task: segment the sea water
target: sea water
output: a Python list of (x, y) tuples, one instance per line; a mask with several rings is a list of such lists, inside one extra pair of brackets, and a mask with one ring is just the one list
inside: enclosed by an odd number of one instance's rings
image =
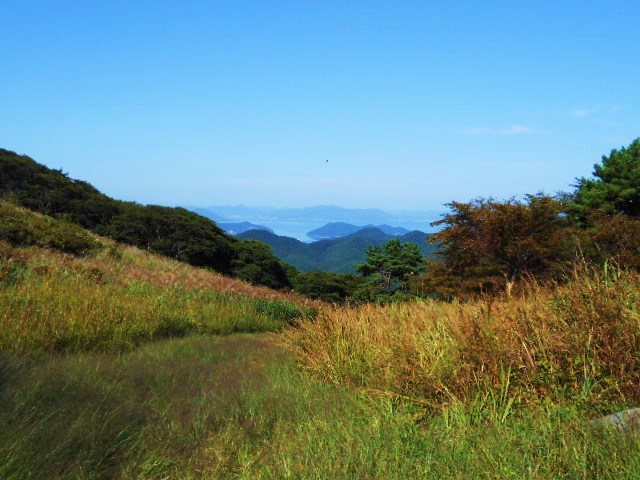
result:
[[(326, 224), (326, 222), (320, 221), (311, 221), (307, 222), (301, 221), (269, 221), (262, 220), (253, 222), (272, 229), (276, 235), (290, 237), (308, 243), (316, 241), (308, 236), (307, 233)], [(417, 230), (428, 233), (434, 232), (435, 228), (431, 227), (428, 221), (421, 221), (419, 222), (392, 222), (394, 227), (403, 227), (409, 230)]]
[(272, 229), (276, 235), (290, 237), (308, 243), (315, 241), (306, 235), (307, 233), (326, 224), (322, 222), (308, 222), (286, 221), (275, 221), (271, 222), (262, 220), (258, 222), (253, 222)]

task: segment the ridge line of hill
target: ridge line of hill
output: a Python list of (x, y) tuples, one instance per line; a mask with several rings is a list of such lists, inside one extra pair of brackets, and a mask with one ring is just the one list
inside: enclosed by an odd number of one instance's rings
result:
[(258, 240), (270, 246), (275, 255), (283, 261), (294, 266), (304, 272), (316, 270), (339, 274), (355, 273), (357, 264), (364, 261), (366, 248), (373, 245), (379, 245), (397, 237), (404, 243), (408, 242), (417, 244), (424, 256), (430, 256), (437, 249), (436, 245), (429, 244), (426, 240), (430, 235), (416, 230), (400, 236), (386, 234), (378, 228), (363, 228), (349, 235), (333, 239), (318, 240), (310, 243), (306, 243), (291, 237), (281, 236), (261, 230), (250, 230), (237, 235), (237, 238), (245, 240)]
[(116, 200), (102, 193), (86, 181), (71, 179), (61, 170), (51, 169), (26, 156), (0, 148), (0, 198), (43, 214), (75, 223), (100, 235), (197, 266), (211, 268), (221, 273), (276, 289), (293, 287), (290, 275), (291, 268), (277, 259), (266, 245), (256, 242), (241, 241), (225, 233), (214, 221), (183, 208), (141, 204)]

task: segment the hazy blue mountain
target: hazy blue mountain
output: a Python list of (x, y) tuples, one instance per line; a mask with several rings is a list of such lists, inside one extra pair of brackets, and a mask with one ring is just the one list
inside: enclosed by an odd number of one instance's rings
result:
[(224, 223), (218, 222), (218, 226), (224, 230), (228, 234), (236, 236), (241, 233), (245, 232), (249, 230), (264, 230), (269, 232), (274, 233), (273, 230), (265, 226), (255, 224), (248, 222), (238, 222)]
[(313, 230), (307, 232), (307, 236), (315, 240), (330, 239), (346, 236), (354, 233), (363, 228), (363, 227), (343, 222), (331, 222)]
[(266, 218), (267, 219), (272, 218), (272, 212), (274, 212), (278, 209), (271, 207), (252, 207), (241, 205), (232, 206), (228, 205), (224, 206), (209, 206), (204, 209), (215, 215), (222, 216), (234, 220), (242, 220)]
[(364, 260), (366, 248), (370, 245), (375, 245), (383, 243), (393, 238), (399, 238), (403, 241), (410, 241), (417, 244), (426, 257), (436, 248), (426, 243), (427, 233), (416, 231), (400, 236), (390, 235), (375, 227), (366, 227), (346, 236), (338, 238), (307, 243), (288, 237), (279, 236), (265, 231), (251, 230), (238, 235), (237, 238), (259, 240), (268, 244), (276, 256), (288, 263), (292, 264), (302, 271), (319, 270), (336, 273), (355, 273), (356, 265)]
[(218, 215), (205, 208), (192, 207), (188, 207), (188, 210), (210, 219), (218, 223), (227, 223), (232, 222), (232, 220), (221, 215)]
[(207, 209), (195, 207), (189, 207), (189, 210), (200, 215), (215, 221), (221, 229), (222, 229), (227, 233), (234, 236), (246, 231), (255, 229), (256, 230), (265, 230), (273, 233), (273, 230), (268, 227), (246, 221), (236, 222), (229, 218), (211, 211)]
[(389, 235), (399, 236), (410, 232), (408, 229), (401, 227), (392, 227), (388, 225), (371, 225), (359, 226), (343, 222), (332, 222), (311, 231), (307, 232), (307, 236), (315, 240), (332, 239), (349, 235), (365, 228), (369, 228), (373, 227), (378, 229)]
[(377, 228), (381, 230), (385, 233), (389, 235), (398, 236), (404, 235), (410, 232), (411, 231), (406, 228), (402, 227), (395, 227), (384, 224), (383, 225), (379, 225), (375, 226)]
[[(242, 222), (249, 222), (268, 227), (279, 235), (293, 237), (306, 242), (315, 240), (307, 235), (308, 232), (330, 223), (345, 223), (357, 226), (363, 225), (368, 227), (374, 225), (379, 226), (388, 233), (398, 234), (403, 232), (394, 232), (387, 230), (389, 225), (395, 225), (408, 231), (415, 230), (433, 232), (438, 229), (430, 227), (430, 223), (440, 218), (442, 212), (433, 210), (417, 211), (392, 211), (388, 212), (378, 209), (352, 209), (329, 205), (297, 208), (253, 207), (243, 205), (229, 206), (222, 206), (190, 209), (221, 223)], [(351, 233), (358, 231), (354, 229)]]
[(249, 221), (261, 223), (260, 220), (279, 221), (293, 221), (308, 222), (317, 221), (321, 224), (332, 222), (343, 222), (362, 225), (398, 224), (397, 219), (401, 219), (412, 223), (423, 222), (426, 228), (429, 222), (437, 218), (441, 212), (435, 211), (410, 211), (388, 212), (378, 209), (352, 209), (329, 205), (325, 205), (300, 208), (251, 207), (239, 205), (237, 206), (211, 206), (204, 209), (214, 215), (231, 219), (237, 221)]

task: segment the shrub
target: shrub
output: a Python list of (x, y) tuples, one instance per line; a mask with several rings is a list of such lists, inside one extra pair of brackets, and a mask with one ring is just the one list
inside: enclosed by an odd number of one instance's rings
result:
[(76, 225), (62, 220), (58, 220), (29, 212), (4, 202), (0, 202), (0, 240), (15, 246), (28, 246), (33, 245), (52, 248), (76, 255), (83, 255), (99, 247), (100, 243), (93, 238), (87, 231)]
[(342, 303), (354, 296), (357, 289), (363, 282), (362, 277), (349, 274), (338, 274), (316, 271), (301, 273), (296, 277), (295, 286), (296, 291), (313, 299), (319, 299), (327, 302), (336, 303)]

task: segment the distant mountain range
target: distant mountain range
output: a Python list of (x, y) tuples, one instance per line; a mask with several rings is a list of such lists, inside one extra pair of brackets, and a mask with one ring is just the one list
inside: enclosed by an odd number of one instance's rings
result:
[(307, 236), (315, 240), (333, 239), (353, 234), (360, 230), (368, 228), (376, 228), (389, 235), (397, 236), (406, 234), (411, 231), (402, 227), (392, 227), (388, 225), (373, 225), (357, 226), (349, 223), (341, 222), (332, 222), (311, 231), (307, 232)]
[(403, 220), (413, 222), (424, 222), (426, 227), (430, 221), (436, 220), (443, 212), (439, 210), (411, 211), (407, 210), (397, 211), (386, 211), (371, 208), (363, 209), (355, 209), (329, 205), (295, 208), (253, 207), (239, 205), (237, 206), (211, 206), (204, 208), (190, 208), (195, 212), (218, 221), (247, 221), (258, 222), (262, 220), (269, 221), (299, 221), (304, 222), (317, 221), (321, 224), (332, 222), (344, 222), (356, 224), (383, 224), (398, 223), (397, 220)]
[[(394, 234), (401, 234), (415, 230), (433, 232), (437, 230), (430, 227), (430, 223), (440, 218), (442, 211), (433, 210), (415, 211), (385, 211), (378, 209), (354, 209), (328, 205), (299, 208), (253, 207), (239, 205), (231, 206), (190, 207), (190, 210), (215, 221), (219, 224), (249, 222), (272, 230), (278, 234), (296, 238), (305, 241), (312, 241), (321, 238), (335, 238), (355, 232), (359, 228), (374, 226), (378, 226), (385, 231), (389, 231), (389, 225), (395, 225), (403, 229)], [(319, 233), (316, 238), (309, 237), (307, 233), (330, 223), (347, 224), (354, 226), (335, 234), (330, 232), (324, 237), (325, 233)]]
[(269, 245), (276, 256), (282, 260), (295, 266), (302, 271), (308, 271), (319, 270), (336, 273), (355, 273), (357, 264), (365, 260), (365, 251), (368, 246), (381, 244), (393, 238), (399, 238), (403, 241), (417, 244), (420, 248), (423, 255), (428, 256), (434, 251), (436, 247), (426, 242), (427, 233), (419, 231), (414, 231), (401, 235), (390, 235), (377, 228), (363, 228), (349, 235), (334, 239), (305, 243), (294, 238), (279, 236), (263, 230), (250, 230), (236, 236), (237, 238), (259, 240)]
[(229, 223), (235, 221), (220, 215), (219, 215), (205, 208), (193, 207), (188, 207), (189, 210), (200, 215), (210, 219), (218, 223)]

